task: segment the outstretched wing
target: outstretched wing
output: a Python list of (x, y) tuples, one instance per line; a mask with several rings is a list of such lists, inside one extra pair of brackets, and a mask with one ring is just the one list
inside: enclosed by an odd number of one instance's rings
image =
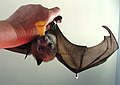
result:
[(75, 45), (68, 41), (64, 35), (63, 35), (57, 25), (56, 33), (57, 41), (57, 45), (58, 51), (56, 55), (57, 59), (62, 63), (69, 69), (75, 73), (77, 73), (87, 69), (98, 65), (101, 64), (107, 60), (110, 56), (111, 55), (118, 49), (118, 44), (113, 34), (109, 28), (105, 26), (102, 26), (109, 32), (110, 36), (104, 36), (104, 40), (99, 44), (95, 46), (91, 47), (81, 46)]

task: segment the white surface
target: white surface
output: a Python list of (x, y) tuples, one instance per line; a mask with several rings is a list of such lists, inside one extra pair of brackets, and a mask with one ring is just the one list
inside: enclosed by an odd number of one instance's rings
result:
[[(65, 36), (72, 42), (76, 44), (91, 46), (95, 45), (101, 42), (103, 38), (104, 35), (107, 35), (107, 32), (100, 26), (104, 25), (108, 26), (112, 31), (117, 39), (118, 37), (118, 15), (118, 5), (119, 7), (118, 1), (120, 0), (1, 0), (0, 5), (0, 20), (5, 19), (9, 17), (15, 10), (24, 4), (33, 3), (38, 3), (43, 5), (43, 6), (51, 8), (52, 7), (57, 6), (61, 8), (61, 14), (63, 17), (63, 21), (60, 25), (60, 28)], [(25, 61), (24, 59), (24, 55), (11, 52), (0, 49), (0, 85), (114, 85), (115, 81), (116, 53), (115, 53), (109, 58), (107, 62), (99, 66), (85, 71), (80, 73), (79, 75), (79, 79), (75, 80), (75, 75), (64, 66), (60, 63), (56, 59), (52, 61), (47, 63), (43, 63), (38, 67), (36, 64), (35, 59), (31, 56), (29, 56)]]

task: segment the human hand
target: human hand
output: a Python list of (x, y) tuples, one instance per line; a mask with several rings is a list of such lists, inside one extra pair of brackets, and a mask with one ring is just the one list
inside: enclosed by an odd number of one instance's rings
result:
[[(44, 7), (40, 5), (36, 5), (31, 4), (22, 6), (13, 14), (6, 20), (10, 25), (12, 25), (13, 28), (15, 32), (16, 33), (12, 34), (12, 36), (16, 36), (18, 37), (14, 39), (13, 37), (12, 42), (13, 43), (8, 44), (9, 42), (9, 40), (7, 40), (7, 44), (8, 46), (6, 47), (13, 47), (21, 45), (31, 41), (35, 37), (38, 35), (37, 32), (37, 30), (35, 28), (35, 23), (39, 21), (46, 21), (47, 24), (51, 22), (55, 17), (59, 15), (60, 9), (57, 7), (50, 9)], [(5, 39), (7, 39), (11, 38), (11, 35), (10, 37), (8, 33), (8, 38)], [(8, 30), (9, 32), (9, 29)]]
[(27, 23), (28, 23), (30, 24), (28, 25), (33, 24), (38, 21), (46, 21), (47, 24), (51, 22), (55, 17), (59, 15), (60, 9), (57, 7), (52, 8), (50, 9), (46, 8), (39, 4), (40, 5), (36, 5), (31, 4), (22, 6), (17, 10), (16, 11), (13, 15), (8, 18), (9, 21), (15, 21), (19, 22), (24, 25)]

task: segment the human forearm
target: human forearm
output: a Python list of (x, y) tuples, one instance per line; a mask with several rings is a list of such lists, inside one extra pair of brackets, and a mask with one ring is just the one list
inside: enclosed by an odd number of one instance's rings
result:
[[(0, 48), (9, 48), (18, 46), (26, 43), (30, 41), (34, 35), (32, 36), (28, 36), (30, 35), (30, 31), (29, 33), (26, 33), (25, 29), (21, 26), (23, 25), (19, 25), (21, 24), (17, 22), (1, 21), (0, 22)], [(34, 32), (33, 34), (35, 34)]]

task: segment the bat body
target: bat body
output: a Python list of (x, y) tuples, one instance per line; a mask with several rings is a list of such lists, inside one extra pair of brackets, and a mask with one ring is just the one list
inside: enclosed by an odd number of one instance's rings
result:
[(108, 31), (110, 35), (108, 36), (104, 36), (104, 40), (99, 44), (95, 46), (91, 47), (76, 45), (72, 43), (63, 35), (58, 26), (58, 25), (53, 22), (50, 25), (50, 29), (46, 31), (45, 36), (39, 37), (41, 36), (37, 36), (35, 40), (31, 41), (31, 42), (21, 46), (15, 48), (11, 48), (7, 49), (19, 53), (26, 54), (26, 58), (28, 54), (33, 54), (33, 55), (37, 62), (37, 65), (39, 65), (43, 62), (47, 62), (52, 60), (56, 57), (58, 60), (59, 61), (67, 67), (68, 69), (77, 74), (78, 73), (85, 70), (103, 63), (118, 49), (118, 44), (113, 34), (109, 28), (105, 26), (102, 27), (104, 28)]

